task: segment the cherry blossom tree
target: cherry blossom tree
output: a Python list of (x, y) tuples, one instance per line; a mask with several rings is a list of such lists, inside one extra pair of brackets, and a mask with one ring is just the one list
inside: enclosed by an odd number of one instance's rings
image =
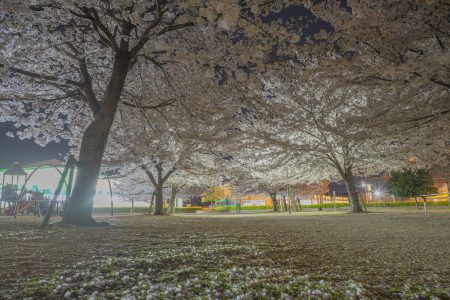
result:
[[(261, 1), (247, 2), (210, 0), (150, 1), (71, 1), (56, 0), (51, 1), (2, 1), (0, 53), (0, 66), (2, 70), (2, 107), (6, 108), (1, 121), (13, 121), (19, 126), (26, 126), (17, 133), (21, 138), (32, 138), (43, 145), (52, 140), (66, 138), (79, 154), (78, 172), (65, 222), (76, 224), (95, 224), (91, 217), (92, 203), (97, 178), (110, 131), (115, 119), (118, 108), (124, 106), (140, 109), (139, 104), (123, 99), (126, 93), (133, 99), (133, 83), (139, 75), (138, 69), (143, 69), (150, 65), (162, 72), (152, 74), (154, 82), (163, 82), (167, 79), (164, 69), (190, 68), (191, 64), (204, 66), (204, 71), (221, 83), (245, 78), (246, 70), (260, 66), (275, 44), (284, 45), (283, 41), (293, 36), (284, 30), (277, 35), (271, 34), (283, 26), (264, 19), (270, 12), (281, 8), (280, 3)], [(168, 99), (158, 103), (154, 96), (153, 103), (144, 105), (148, 110), (167, 104)], [(167, 89), (167, 85), (160, 86)]]
[[(187, 93), (178, 101), (167, 101), (164, 107), (148, 110), (139, 102), (139, 113), (128, 107), (121, 108), (117, 117), (117, 126), (113, 126), (107, 150), (106, 159), (109, 166), (115, 168), (119, 167), (124, 175), (131, 174), (138, 169), (145, 175), (155, 194), (155, 215), (161, 215), (163, 211), (163, 194), (164, 187), (171, 187), (170, 213), (174, 213), (174, 201), (177, 194), (183, 186), (198, 185), (208, 177), (212, 171), (219, 172), (214, 167), (214, 156), (207, 154), (214, 152), (210, 149), (219, 140), (224, 127), (222, 123), (234, 113), (232, 104), (228, 109), (222, 110), (221, 114), (217, 113), (217, 105), (208, 99), (209, 94), (216, 86), (213, 82), (209, 87), (209, 92), (203, 92), (203, 98), (191, 97)], [(177, 79), (188, 75), (178, 72), (171, 77), (171, 90), (189, 91), (195, 95), (194, 88), (189, 89), (181, 84), (181, 88)], [(199, 79), (198, 87), (204, 89), (209, 79), (198, 74), (195, 78)], [(151, 83), (146, 83), (144, 93), (148, 98), (148, 93)], [(212, 93), (217, 97), (218, 93)], [(191, 75), (194, 70), (190, 69)]]
[[(127, 75), (139, 62), (140, 56), (149, 56), (150, 61), (158, 58), (157, 49), (145, 48), (149, 41), (188, 27), (192, 27), (193, 23), (186, 18), (186, 10), (175, 4), (171, 4), (165, 1), (140, 2), (86, 1), (53, 1), (49, 3), (39, 1), (32, 5), (10, 5), (13, 10), (2, 13), (2, 18), (7, 24), (6, 34), (2, 34), (2, 67), (8, 71), (6, 86), (12, 94), (18, 91), (18, 85), (24, 84), (21, 97), (13, 96), (14, 99), (29, 100), (29, 107), (33, 107), (33, 100), (47, 103), (46, 111), (57, 119), (55, 126), (74, 120), (67, 116), (79, 110), (81, 114), (82, 140), (79, 149), (79, 159), (77, 176), (72, 195), (65, 222), (77, 224), (91, 224), (92, 199), (95, 192), (95, 187), (109, 133), (127, 81)], [(65, 110), (64, 116), (57, 116), (61, 110)], [(42, 107), (35, 107), (39, 112)], [(18, 106), (26, 104), (18, 102)]]
[[(339, 176), (346, 184), (354, 212), (362, 212), (358, 192), (355, 185), (354, 176), (375, 173), (387, 168), (395, 167), (396, 157), (389, 156), (394, 148), (393, 144), (373, 127), (367, 126), (369, 120), (373, 119), (379, 112), (378, 108), (385, 100), (377, 96), (376, 91), (363, 89), (359, 86), (353, 87), (347, 84), (341, 86), (339, 82), (323, 82), (320, 88), (313, 81), (321, 76), (313, 77), (311, 82), (306, 82), (306, 77), (302, 74), (298, 77), (291, 73), (289, 82), (266, 82), (266, 89), (261, 94), (260, 101), (257, 108), (248, 108), (254, 113), (254, 117), (247, 122), (242, 128), (253, 146), (258, 145), (258, 150), (268, 152), (267, 156), (273, 160), (276, 156), (278, 162), (274, 165), (290, 165), (303, 175), (303, 180), (296, 183), (308, 182), (313, 183), (328, 179), (335, 179)], [(288, 73), (284, 72), (283, 77)]]
[[(406, 146), (425, 140), (429, 131), (438, 132), (430, 143), (435, 145), (443, 142), (448, 131), (449, 41), (448, 4), (444, 1), (413, 1), (392, 3), (385, 1), (296, 1), (178, 0), (73, 1), (68, 0), (1, 2), (0, 23), (0, 105), (3, 110), (0, 121), (12, 121), (20, 128), (17, 134), (22, 138), (31, 138), (43, 145), (52, 140), (67, 139), (79, 157), (78, 172), (65, 222), (76, 224), (95, 224), (91, 217), (95, 185), (106, 150), (111, 160), (131, 161), (142, 169), (159, 190), (175, 171), (186, 168), (186, 161), (196, 162), (191, 171), (198, 172), (200, 166), (216, 171), (230, 152), (237, 158), (228, 164), (242, 161), (232, 142), (241, 139), (248, 145), (255, 144), (258, 149), (271, 149), (269, 158), (261, 162), (277, 162), (272, 171), (288, 166), (301, 171), (301, 181), (314, 182), (339, 176), (347, 183), (354, 211), (361, 211), (353, 175), (373, 173), (385, 167), (395, 167), (394, 156), (408, 155)], [(297, 18), (282, 18), (288, 10), (298, 12)], [(185, 125), (197, 120), (207, 120), (193, 127)], [(263, 173), (253, 176), (264, 182)], [(158, 213), (162, 204), (158, 197)]]

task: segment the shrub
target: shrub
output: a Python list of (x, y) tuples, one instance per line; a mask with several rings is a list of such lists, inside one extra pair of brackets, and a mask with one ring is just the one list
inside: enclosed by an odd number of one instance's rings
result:
[[(401, 202), (376, 202), (364, 203), (366, 207), (411, 207), (415, 206), (415, 201), (403, 201)], [(241, 206), (240, 211), (258, 211), (262, 212), (264, 211), (268, 212), (273, 210), (273, 206)], [(238, 211), (237, 206), (233, 205), (227, 206), (216, 206), (213, 211), (218, 212), (225, 212), (227, 211), (234, 212)], [(181, 207), (176, 209), (176, 213), (196, 213), (197, 210), (202, 210), (202, 207)], [(302, 205), (302, 209), (308, 208), (317, 209), (320, 207), (325, 208), (334, 208), (334, 203), (323, 203), (322, 205), (314, 204)], [(427, 206), (449, 206), (449, 202), (446, 200), (432, 201), (434, 200), (427, 200)], [(110, 214), (110, 207), (94, 207), (93, 214)], [(114, 207), (114, 213), (130, 213), (131, 207)], [(143, 207), (141, 206), (133, 208), (135, 213), (148, 214), (148, 207)], [(336, 208), (349, 207), (349, 203), (336, 203)], [(423, 201), (419, 201), (419, 205), (423, 206)], [(163, 208), (163, 212), (164, 214), (168, 208)]]
[(349, 203), (336, 203), (335, 205), (332, 203), (324, 203), (320, 204), (314, 204), (302, 205), (302, 209), (305, 208), (317, 208), (321, 207), (322, 208), (333, 208), (336, 206), (337, 208), (344, 207), (348, 207), (349, 205)]
[[(415, 206), (415, 202), (413, 201), (404, 201), (402, 202), (391, 202), (369, 203), (365, 205), (368, 207), (404, 207)], [(427, 206), (447, 206), (449, 205), (448, 201), (439, 201), (427, 200)], [(419, 205), (423, 205), (423, 201), (419, 201)]]
[[(176, 212), (181, 213), (195, 213), (200, 208), (196, 207), (179, 207), (181, 208), (176, 208)], [(111, 208), (109, 207), (94, 207), (93, 212), (95, 214), (110, 214)], [(134, 207), (134, 213), (148, 214), (149, 210), (149, 207), (139, 206), (138, 207)], [(131, 207), (114, 207), (114, 213), (130, 213), (131, 211)], [(167, 208), (163, 208), (163, 209), (164, 214), (167, 210)]]

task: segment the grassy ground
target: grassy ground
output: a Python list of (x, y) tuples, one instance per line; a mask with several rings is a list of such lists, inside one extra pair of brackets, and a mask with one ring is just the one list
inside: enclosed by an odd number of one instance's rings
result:
[(38, 229), (39, 219), (34, 217), (0, 217), (0, 299), (32, 297), (36, 299), (111, 299), (118, 298), (141, 299), (191, 299), (196, 297), (215, 299), (290, 299), (294, 298), (353, 299), (431, 298), (450, 299), (450, 210), (433, 208), (428, 214), (410, 208), (371, 209), (371, 213), (359, 215), (329, 212), (284, 213), (251, 215), (182, 215), (167, 217), (152, 217), (141, 215), (98, 216), (98, 219), (110, 221), (114, 226), (102, 228), (71, 228), (55, 226), (45, 230)]

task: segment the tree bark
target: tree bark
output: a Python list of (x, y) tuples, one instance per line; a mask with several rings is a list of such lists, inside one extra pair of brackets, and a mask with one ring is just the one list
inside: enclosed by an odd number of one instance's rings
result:
[(102, 160), (109, 134), (117, 109), (128, 71), (130, 59), (128, 52), (116, 54), (110, 80), (107, 87), (104, 98), (99, 111), (95, 113), (93, 121), (84, 132), (80, 149), (79, 160), (76, 179), (68, 208), (67, 214), (65, 214), (63, 222), (78, 225), (95, 225), (97, 224), (92, 217), (93, 202), (95, 194), (98, 177), (100, 171)]
[(358, 193), (355, 183), (353, 175), (350, 168), (347, 168), (345, 174), (345, 178), (344, 178), (349, 198), (350, 203), (351, 201), (352, 208), (352, 212), (356, 213), (360, 213), (363, 212)]
[(152, 196), (150, 200), (149, 207), (149, 214), (150, 216), (153, 212), (154, 204), (155, 194), (153, 191)]
[(283, 211), (288, 211), (288, 208), (286, 199), (286, 195), (284, 194), (282, 199), (283, 201)]
[(272, 200), (273, 210), (275, 212), (279, 211), (278, 210), (278, 209), (277, 193), (276, 192), (272, 192), (269, 194)]
[(298, 211), (302, 211), (301, 200), (301, 198), (296, 198), (297, 203), (298, 207)]
[(154, 215), (157, 216), (162, 215), (163, 213), (163, 185), (164, 184), (160, 183), (155, 187), (155, 208)]
[(419, 207), (417, 197), (414, 197), (415, 202), (415, 206), (418, 211)]
[(168, 212), (166, 212), (170, 215), (171, 214), (175, 214), (176, 194), (177, 195), (179, 189), (175, 186), (172, 186), (171, 193), (171, 195), (169, 203)]
[(450, 207), (450, 175), (449, 173), (446, 177), (447, 193), (449, 205)]
[(78, 164), (77, 165), (77, 174), (73, 190), (68, 207), (67, 214), (64, 215), (64, 223), (80, 225), (93, 225), (96, 223), (92, 218), (93, 201), (95, 196), (97, 181), (100, 170), (102, 159), (110, 129), (113, 119), (112, 115), (109, 120), (100, 120), (96, 119), (86, 130), (83, 136)]
[(297, 202), (295, 198), (294, 192), (290, 191), (288, 195), (289, 199), (290, 199), (290, 203), (292, 204), (293, 211), (297, 211), (296, 212), (300, 211), (300, 209)]
[(148, 176), (154, 188), (155, 204), (155, 208), (154, 215), (163, 215), (163, 201), (164, 203), (163, 194), (163, 185), (171, 175), (175, 172), (175, 168), (170, 169), (164, 176), (163, 171), (162, 162), (158, 162), (155, 166), (157, 173), (155, 177), (150, 170), (144, 163), (141, 167)]

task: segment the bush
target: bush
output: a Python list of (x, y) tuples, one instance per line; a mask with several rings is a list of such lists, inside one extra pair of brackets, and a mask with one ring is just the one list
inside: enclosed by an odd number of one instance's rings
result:
[(200, 209), (196, 207), (179, 207), (181, 208), (176, 208), (176, 213), (196, 213), (197, 209), (198, 210)]
[[(179, 207), (181, 208), (176, 208), (176, 212), (181, 213), (195, 213), (200, 208), (196, 207)], [(95, 214), (110, 214), (112, 208), (108, 207), (94, 207), (93, 212)], [(149, 210), (149, 207), (137, 206), (139, 207), (134, 207), (134, 213), (147, 214), (148, 214)], [(114, 213), (130, 213), (131, 211), (131, 207), (114, 207)], [(163, 208), (163, 213), (166, 213), (167, 209), (168, 208)]]
[[(93, 212), (95, 214), (110, 214), (111, 210), (111, 208), (109, 207), (94, 207)], [(114, 207), (113, 213), (130, 213), (131, 209), (131, 207)], [(148, 207), (134, 207), (134, 212), (137, 213), (148, 213)]]
[[(401, 202), (378, 202), (364, 203), (366, 207), (415, 207), (415, 201), (403, 201)], [(273, 211), (273, 206), (241, 206), (240, 211)], [(234, 212), (238, 211), (237, 206), (233, 205), (227, 206), (216, 206), (213, 211), (218, 212), (225, 212), (227, 211)], [(202, 207), (181, 207), (176, 209), (176, 213), (196, 213), (197, 210), (202, 210)], [(325, 208), (334, 208), (334, 203), (323, 203), (322, 205), (314, 204), (302, 205), (302, 209), (308, 208), (317, 209), (320, 207)], [(448, 201), (444, 200), (437, 201), (427, 200), (427, 206), (449, 206)], [(110, 214), (110, 207), (94, 207), (93, 212), (95, 214)], [(114, 213), (130, 213), (131, 207), (114, 207)], [(148, 207), (143, 207), (141, 206), (133, 208), (135, 213), (148, 214)], [(349, 207), (349, 203), (336, 203), (336, 208)], [(419, 198), (419, 206), (423, 206), (423, 201)], [(163, 208), (163, 213), (166, 213), (167, 208)]]
[[(400, 202), (376, 202), (365, 203), (363, 204), (367, 207), (411, 207), (415, 206), (415, 202), (413, 201), (404, 201)], [(320, 208), (318, 207), (327, 208), (334, 208), (334, 207), (333, 203), (325, 203), (320, 205), (316, 204), (310, 205), (302, 205), (302, 208)], [(439, 201), (427, 200), (427, 206), (449, 206), (448, 201)], [(336, 207), (340, 208), (343, 207), (348, 207), (351, 205), (348, 203), (336, 203)], [(420, 206), (421, 204), (423, 207), (423, 201), (418, 201)]]
[[(370, 203), (366, 204), (367, 207), (410, 207), (415, 206), (415, 202), (413, 201), (405, 201), (403, 202), (390, 202)], [(447, 206), (449, 205), (448, 201), (437, 201), (427, 200), (427, 206)], [(418, 201), (419, 206), (423, 206), (423, 201)]]
[(302, 205), (302, 209), (305, 208), (320, 208), (318, 207), (325, 208), (334, 208), (336, 206), (337, 208), (344, 207), (348, 207), (349, 205), (349, 203), (336, 203), (334, 207), (334, 204), (332, 203), (323, 203), (321, 204), (314, 204)]
[[(241, 206), (240, 209), (241, 211), (246, 210), (246, 211), (259, 210), (257, 211), (266, 210), (272, 210), (273, 208), (273, 206)], [(239, 210), (237, 206), (235, 205), (231, 205), (227, 206), (216, 206), (214, 209), (214, 211), (235, 211)]]

